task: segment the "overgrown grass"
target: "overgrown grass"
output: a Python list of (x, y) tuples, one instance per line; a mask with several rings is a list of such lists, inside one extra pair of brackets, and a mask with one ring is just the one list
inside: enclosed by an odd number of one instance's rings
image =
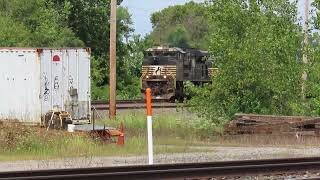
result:
[[(146, 116), (142, 113), (131, 113), (119, 117), (119, 120), (106, 120), (99, 123), (109, 126), (118, 127), (122, 121), (125, 126), (125, 146), (120, 146), (113, 144), (104, 144), (97, 140), (94, 140), (86, 134), (82, 133), (70, 133), (63, 131), (59, 131), (53, 130), (47, 131), (41, 128), (24, 126), (19, 124), (0, 124), (0, 161), (9, 160), (40, 159), (74, 157), (107, 156), (120, 156), (143, 155), (147, 154), (146, 129)], [(199, 151), (199, 149), (193, 149), (192, 146), (199, 144), (201, 132), (194, 125), (198, 122), (189, 116), (181, 116), (164, 114), (154, 117), (154, 135), (155, 153), (174, 153)]]
[[(167, 137), (185, 139), (203, 139), (209, 136), (216, 135), (223, 131), (221, 129), (217, 130), (212, 127), (202, 128), (202, 121), (193, 114), (187, 111), (178, 114), (170, 111), (164, 113), (158, 114), (153, 116), (153, 132), (156, 137)], [(124, 124), (126, 134), (133, 136), (144, 134), (146, 134), (146, 128), (147, 124), (146, 117), (145, 113), (141, 112), (136, 112), (132, 112), (124, 113), (118, 116), (117, 120), (106, 120), (97, 123), (110, 125), (116, 127), (120, 126), (120, 122)]]
[[(0, 124), (0, 161), (23, 160), (35, 159), (36, 160), (60, 158), (77, 157), (110, 156), (122, 156), (147, 155), (146, 126), (146, 118), (144, 113), (135, 111), (119, 116), (117, 120), (105, 120), (96, 123), (105, 124), (108, 126), (119, 127), (120, 123), (124, 123), (125, 137), (125, 146), (120, 146), (113, 144), (104, 144), (97, 140), (93, 139), (84, 133), (70, 133), (63, 131), (57, 131), (53, 130), (47, 131), (44, 129), (36, 127), (25, 126), (18, 124)], [(201, 125), (201, 121), (187, 111), (178, 115), (169, 111), (167, 113), (155, 115), (153, 120), (154, 146), (155, 154), (191, 152), (208, 151), (214, 151), (207, 146), (268, 146), (275, 147), (284, 146), (296, 148), (310, 146), (314, 147), (320, 145), (318, 137), (301, 137), (297, 138), (293, 135), (284, 136), (258, 135), (249, 135), (225, 136), (217, 134), (215, 130), (208, 128), (204, 130)], [(199, 146), (203, 146), (203, 148), (195, 148)]]

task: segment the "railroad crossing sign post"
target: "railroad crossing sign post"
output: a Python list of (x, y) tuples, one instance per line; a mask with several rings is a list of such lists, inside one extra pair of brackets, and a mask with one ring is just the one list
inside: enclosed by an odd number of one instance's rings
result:
[(147, 116), (147, 128), (148, 146), (148, 156), (149, 164), (152, 165), (153, 163), (153, 143), (152, 126), (152, 106), (151, 95), (152, 93), (150, 88), (147, 88), (146, 91), (146, 98)]

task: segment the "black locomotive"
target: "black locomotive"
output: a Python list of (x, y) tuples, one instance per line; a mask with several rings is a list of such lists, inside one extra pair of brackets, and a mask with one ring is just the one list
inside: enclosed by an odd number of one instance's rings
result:
[(189, 81), (196, 85), (200, 85), (204, 83), (211, 83), (211, 76), (216, 69), (212, 68), (212, 64), (209, 58), (208, 52), (196, 49), (184, 49), (173, 47), (174, 48), (164, 47), (157, 47), (146, 50), (144, 60), (142, 66), (141, 87), (141, 91), (143, 96), (147, 87), (152, 88), (152, 98), (155, 99), (170, 100), (179, 99), (184, 97), (183, 88), (184, 82)]

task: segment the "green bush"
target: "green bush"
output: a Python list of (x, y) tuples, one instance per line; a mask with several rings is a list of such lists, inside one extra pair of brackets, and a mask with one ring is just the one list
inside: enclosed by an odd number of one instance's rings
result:
[[(140, 86), (139, 78), (133, 77), (132, 78), (132, 82), (126, 85), (122, 83), (119, 83), (117, 93), (117, 99), (120, 100), (141, 99)], [(91, 87), (92, 93), (91, 91), (92, 100), (108, 100), (109, 98), (109, 87), (108, 85), (100, 86), (96, 86), (93, 82)]]
[(272, 3), (269, 1), (249, 1), (245, 4), (236, 1), (228, 0), (218, 0), (207, 5), (207, 13), (209, 14), (211, 25), (215, 28), (210, 34), (210, 51), (213, 55), (215, 64), (219, 69), (218, 74), (213, 78), (212, 85), (208, 85), (203, 88), (199, 88), (188, 86), (189, 92), (194, 96), (189, 102), (194, 110), (203, 120), (205, 125), (217, 127), (222, 126), (231, 119), (235, 113), (249, 113), (283, 115), (292, 115), (297, 113), (295, 111), (301, 107), (301, 78), (303, 67), (299, 61), (301, 57), (297, 56), (299, 50), (301, 45), (302, 35), (299, 28), (296, 24), (296, 8), (295, 4), (288, 1), (279, 1)]
[(92, 100), (108, 100), (109, 98), (109, 87), (108, 85), (97, 87), (99, 86), (97, 86), (93, 83), (91, 84), (93, 84), (91, 88), (91, 94)]

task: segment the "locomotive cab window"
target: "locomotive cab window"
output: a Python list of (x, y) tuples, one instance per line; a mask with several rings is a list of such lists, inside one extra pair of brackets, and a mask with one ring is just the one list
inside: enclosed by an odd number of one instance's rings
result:
[(162, 56), (163, 55), (161, 51), (149, 51), (148, 53), (147, 51), (146, 57), (151, 57), (158, 56)]
[(146, 57), (152, 57), (153, 56), (152, 52), (147, 52), (145, 56)]
[(161, 51), (154, 51), (153, 54), (153, 56), (162, 56), (163, 54), (163, 52)]

